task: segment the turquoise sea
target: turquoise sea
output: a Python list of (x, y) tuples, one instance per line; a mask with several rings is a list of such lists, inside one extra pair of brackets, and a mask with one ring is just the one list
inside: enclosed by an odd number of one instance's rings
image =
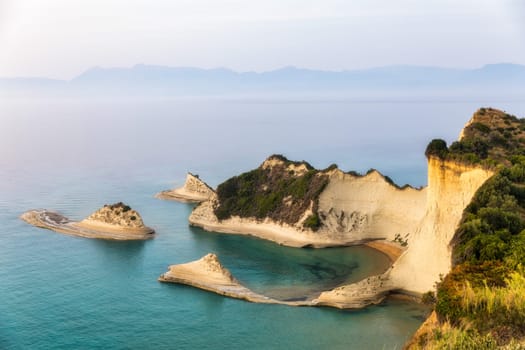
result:
[[(0, 349), (399, 349), (425, 318), (426, 309), (418, 304), (393, 300), (358, 311), (253, 304), (178, 285), (157, 283), (157, 278), (171, 264), (187, 262), (214, 251), (239, 280), (256, 291), (284, 298), (299, 298), (362, 277), (384, 267), (386, 257), (370, 248), (354, 247), (316, 250), (288, 248), (253, 238), (205, 232), (188, 226), (187, 219), (193, 205), (158, 200), (152, 197), (158, 191), (183, 184), (186, 171), (197, 173), (213, 187), (231, 176), (258, 166), (268, 155), (279, 152), (294, 160), (304, 159), (320, 169), (336, 162), (344, 170), (365, 171), (373, 166), (401, 184), (426, 185), (425, 146), (432, 137), (453, 141), (477, 107), (491, 105), (525, 117), (525, 102), (386, 102), (229, 99), (69, 100), (0, 100)], [(57, 210), (74, 219), (81, 219), (104, 204), (123, 200), (141, 213), (146, 224), (157, 231), (156, 239), (144, 242), (117, 242), (77, 238), (30, 226), (17, 218), (27, 209), (42, 208)]]

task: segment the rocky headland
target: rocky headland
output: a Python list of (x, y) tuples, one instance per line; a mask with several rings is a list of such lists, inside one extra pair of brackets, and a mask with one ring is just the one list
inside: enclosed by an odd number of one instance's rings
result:
[(163, 191), (156, 194), (155, 197), (160, 199), (169, 200), (173, 200), (183, 202), (202, 202), (208, 200), (214, 196), (215, 192), (214, 190), (199, 178), (199, 176), (188, 172), (184, 185), (182, 187)]
[(146, 226), (138, 212), (121, 202), (110, 205), (106, 205), (89, 216), (85, 219), (80, 221), (73, 221), (62, 215), (56, 212), (45, 210), (31, 210), (22, 214), (20, 218), (28, 223), (38, 227), (49, 229), (58, 232), (81, 237), (92, 238), (118, 240), (143, 240), (153, 238), (154, 230)]

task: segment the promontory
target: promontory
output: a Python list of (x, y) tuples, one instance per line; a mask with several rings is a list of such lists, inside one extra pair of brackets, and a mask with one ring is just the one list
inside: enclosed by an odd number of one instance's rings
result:
[(122, 202), (109, 205), (105, 205), (82, 221), (73, 221), (57, 212), (46, 210), (31, 210), (22, 214), (20, 218), (30, 224), (39, 227), (70, 235), (78, 236), (88, 238), (92, 238), (116, 240), (143, 240), (153, 238), (154, 230), (146, 226), (138, 212)]

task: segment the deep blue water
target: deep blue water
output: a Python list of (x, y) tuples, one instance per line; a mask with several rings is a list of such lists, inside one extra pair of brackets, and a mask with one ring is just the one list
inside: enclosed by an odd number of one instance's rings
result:
[[(244, 349), (248, 348), (355, 349), (399, 349), (422, 321), (426, 310), (414, 303), (395, 301), (357, 311), (255, 304), (226, 298), (188, 287), (156, 282), (169, 265), (194, 260), (209, 252), (215, 252), (236, 277), (256, 291), (281, 297), (305, 296), (345, 281), (357, 280), (384, 265), (384, 256), (370, 249), (355, 247), (317, 250), (288, 248), (253, 238), (211, 233), (188, 227), (187, 220), (192, 205), (158, 200), (152, 197), (158, 191), (182, 184), (186, 171), (195, 172), (214, 186), (229, 177), (257, 166), (271, 153), (282, 153), (292, 159), (305, 159), (320, 169), (336, 162), (342, 169), (364, 171), (374, 166), (398, 182), (424, 186), (426, 177), (424, 149), (429, 139), (437, 137), (453, 140), (475, 109), (488, 103), (473, 102), (459, 103), (385, 103), (331, 102), (180, 100), (114, 101), (92, 100), (19, 100), (0, 103), (0, 349)], [(57, 210), (74, 219), (81, 219), (104, 204), (123, 201), (139, 211), (146, 223), (157, 231), (156, 239), (145, 242), (115, 242), (77, 238), (32, 227), (17, 219), (21, 213), (34, 207)], [(525, 115), (525, 103), (491, 103), (516, 115)]]

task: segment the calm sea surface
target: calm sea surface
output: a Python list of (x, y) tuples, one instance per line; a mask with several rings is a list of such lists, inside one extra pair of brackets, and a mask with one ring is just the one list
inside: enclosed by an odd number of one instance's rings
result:
[[(355, 247), (317, 250), (287, 248), (257, 239), (212, 233), (188, 227), (187, 218), (192, 209), (191, 205), (153, 199), (155, 192), (183, 184), (186, 171), (196, 172), (213, 187), (229, 177), (256, 167), (270, 154), (281, 153), (294, 160), (304, 159), (320, 169), (336, 162), (344, 170), (364, 171), (375, 167), (401, 184), (408, 183), (418, 186), (426, 184), (425, 146), (431, 138), (440, 137), (450, 142), (456, 138), (462, 126), (479, 106), (491, 105), (525, 117), (525, 103), (495, 102), (387, 102), (220, 100), (204, 99), (160, 100), (28, 100), (0, 101), (0, 349), (383, 349), (398, 349), (422, 322), (426, 309), (412, 303), (395, 301), (357, 311), (344, 311), (327, 308), (301, 308), (255, 304), (226, 298), (188, 287), (159, 283), (156, 279), (169, 265), (197, 259), (209, 252), (215, 252), (237, 278), (256, 291), (284, 298), (304, 297), (346, 281), (355, 281), (384, 267), (385, 256), (370, 249)], [(123, 201), (139, 211), (147, 224), (157, 230), (157, 238), (146, 242), (116, 242), (76, 238), (29, 226), (17, 218), (26, 209), (41, 208), (57, 210), (74, 219), (81, 219), (104, 204)]]

